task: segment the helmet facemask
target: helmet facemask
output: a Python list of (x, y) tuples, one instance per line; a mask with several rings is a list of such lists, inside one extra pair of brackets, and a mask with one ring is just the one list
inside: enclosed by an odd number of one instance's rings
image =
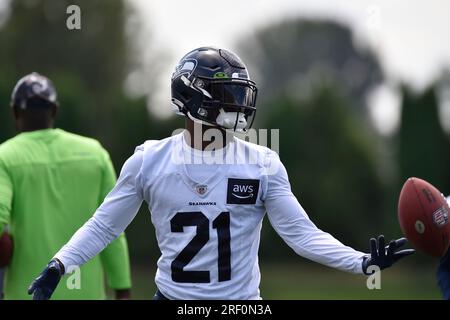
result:
[[(191, 97), (185, 101), (181, 110), (194, 121), (198, 120), (209, 125), (217, 126), (224, 129), (239, 132), (246, 132), (252, 125), (256, 110), (255, 103), (256, 103), (257, 89), (255, 83), (250, 80), (242, 78), (224, 78), (192, 77), (191, 81), (183, 75), (179, 78), (183, 84), (188, 87), (186, 96)], [(180, 101), (172, 101), (179, 107), (180, 107)]]

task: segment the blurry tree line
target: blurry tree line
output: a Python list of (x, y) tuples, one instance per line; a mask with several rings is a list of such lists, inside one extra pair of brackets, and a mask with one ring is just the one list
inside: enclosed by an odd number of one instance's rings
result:
[[(280, 156), (288, 171), (293, 191), (314, 222), (321, 228), (333, 234), (340, 240), (361, 250), (368, 250), (368, 237), (384, 232), (389, 239), (400, 235), (396, 214), (396, 203), (403, 181), (410, 176), (417, 176), (428, 180), (443, 191), (450, 193), (450, 161), (448, 137), (440, 125), (436, 92), (439, 82), (419, 94), (404, 85), (400, 86), (402, 98), (401, 126), (394, 136), (388, 138), (378, 135), (369, 119), (366, 101), (367, 94), (386, 79), (375, 53), (357, 44), (349, 27), (333, 22), (295, 19), (267, 26), (237, 42), (238, 52), (247, 63), (259, 87), (258, 114), (256, 128), (280, 128)], [(9, 108), (10, 94), (18, 78), (33, 71), (49, 76), (56, 84), (61, 105), (57, 126), (66, 130), (96, 138), (109, 150), (117, 171), (137, 145), (148, 139), (159, 139), (169, 135), (176, 128), (183, 127), (183, 119), (175, 117), (166, 120), (156, 119), (148, 113), (145, 98), (133, 98), (126, 95), (123, 88), (126, 75), (136, 64), (133, 51), (126, 34), (125, 25), (131, 9), (121, 1), (14, 0), (10, 4), (9, 17), (0, 29), (0, 142), (15, 135)], [(143, 208), (127, 231), (132, 259), (152, 263), (159, 254), (148, 214)], [(264, 226), (261, 255), (266, 260), (289, 258), (295, 256), (270, 227)], [(67, 15), (65, 9), (70, 4), (79, 4), (82, 9), (82, 30), (70, 31), (65, 26)]]
[[(367, 252), (369, 248), (368, 239), (384, 232), (387, 238), (401, 237), (401, 232), (397, 219), (397, 200), (404, 181), (411, 176), (418, 176), (429, 181), (445, 193), (450, 194), (450, 169), (449, 138), (442, 128), (438, 113), (437, 89), (442, 85), (450, 86), (438, 81), (423, 92), (416, 92), (404, 84), (399, 84), (402, 99), (400, 127), (393, 136), (384, 137), (376, 132), (368, 114), (367, 95), (387, 79), (375, 54), (360, 44), (356, 44), (351, 30), (346, 26), (330, 21), (295, 19), (268, 26), (257, 31), (252, 37), (241, 42), (239, 46), (244, 60), (248, 63), (261, 90), (258, 108), (257, 126), (280, 129), (280, 156), (287, 169), (294, 193), (313, 221), (321, 228), (331, 233), (345, 243)], [(271, 228), (265, 226), (261, 247), (277, 247), (272, 250), (261, 250), (261, 256), (268, 258), (294, 256), (290, 249), (282, 245)]]
[[(52, 79), (57, 89), (60, 108), (56, 125), (62, 129), (98, 139), (109, 152), (118, 172), (126, 159), (133, 154), (135, 147), (148, 139), (161, 139), (184, 124), (181, 118), (175, 117), (165, 121), (149, 116), (145, 98), (131, 98), (126, 95), (123, 88), (127, 72), (138, 64), (134, 59), (133, 45), (126, 36), (126, 19), (133, 14), (133, 9), (120, 0), (105, 1), (97, 0), (68, 1), (64, 0), (15, 0), (10, 3), (10, 11), (8, 20), (0, 29), (0, 142), (15, 135), (9, 104), (12, 90), (16, 82), (23, 76), (33, 71), (41, 73)], [(143, 256), (151, 245), (152, 257), (157, 257), (157, 250), (148, 214), (141, 212), (129, 230), (128, 235), (132, 255)], [(75, 3), (81, 7), (82, 30), (67, 30), (66, 25), (66, 7)], [(154, 64), (159, 63), (156, 58)]]

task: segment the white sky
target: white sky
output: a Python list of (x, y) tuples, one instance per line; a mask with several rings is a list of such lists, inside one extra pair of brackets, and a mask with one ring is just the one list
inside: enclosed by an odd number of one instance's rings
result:
[[(374, 1), (364, 0), (229, 0), (225, 1), (199, 0), (183, 1), (165, 0), (128, 0), (132, 4), (137, 6), (146, 24), (152, 30), (152, 46), (167, 50), (168, 66), (161, 71), (157, 90), (158, 94), (152, 104), (159, 106), (154, 111), (162, 116), (171, 109), (167, 107), (169, 99), (169, 81), (173, 66), (182, 55), (193, 48), (204, 45), (214, 45), (233, 49), (238, 39), (269, 23), (296, 16), (330, 18), (340, 21), (352, 27), (360, 43), (371, 46), (377, 53), (384, 69), (390, 79), (395, 82), (399, 80), (406, 81), (419, 91), (437, 77), (444, 66), (450, 66), (450, 0), (378, 0)], [(388, 133), (394, 129), (399, 114), (395, 107), (399, 100), (394, 91), (385, 86), (370, 97), (372, 114), (378, 124), (381, 132)]]

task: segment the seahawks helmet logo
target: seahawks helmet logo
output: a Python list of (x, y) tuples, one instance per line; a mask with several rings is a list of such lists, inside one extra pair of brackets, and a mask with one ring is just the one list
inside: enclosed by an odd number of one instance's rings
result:
[(189, 78), (196, 68), (198, 63), (196, 59), (185, 59), (181, 61), (180, 62), (176, 67), (172, 78), (175, 78), (184, 75), (188, 78)]

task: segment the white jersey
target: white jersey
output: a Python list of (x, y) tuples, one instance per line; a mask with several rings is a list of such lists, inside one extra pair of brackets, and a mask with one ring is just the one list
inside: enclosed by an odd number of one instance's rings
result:
[(79, 265), (91, 259), (124, 230), (134, 217), (143, 201), (147, 202), (161, 253), (155, 280), (158, 288), (168, 299), (259, 299), (260, 273), (258, 263), (258, 252), (262, 222), (266, 212), (273, 227), (289, 246), (300, 255), (312, 260), (338, 269), (355, 273), (362, 273), (362, 259), (365, 254), (344, 245), (330, 235), (318, 229), (310, 220), (291, 191), (286, 171), (277, 154), (269, 149), (234, 138), (221, 153), (206, 152), (193, 149), (186, 144), (182, 133), (160, 141), (148, 141), (137, 148), (133, 156), (124, 164), (117, 184), (93, 216), (55, 256), (66, 266)]

